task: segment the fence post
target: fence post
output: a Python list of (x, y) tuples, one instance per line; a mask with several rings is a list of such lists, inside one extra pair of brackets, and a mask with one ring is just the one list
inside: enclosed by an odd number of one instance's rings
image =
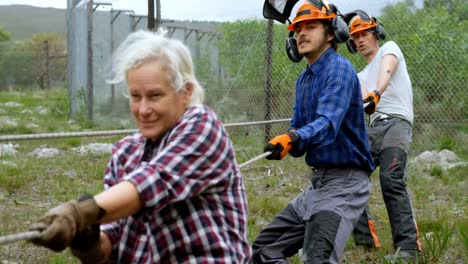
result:
[(161, 2), (160, 0), (156, 0), (156, 23), (155, 27), (157, 31), (161, 26)]
[[(273, 35), (273, 20), (269, 19), (267, 23), (266, 39), (265, 60), (265, 84), (264, 88), (265, 94), (265, 105), (264, 120), (271, 120), (271, 111), (272, 89), (272, 57)], [(265, 142), (269, 141), (271, 137), (270, 134), (271, 126), (269, 123), (265, 125), (265, 132), (264, 134)]]
[(91, 123), (93, 120), (93, 75), (93, 22), (94, 4), (93, 0), (88, 0), (87, 13), (88, 27), (87, 34), (87, 38), (88, 58), (87, 56), (88, 64), (87, 82), (88, 90), (87, 88), (88, 96), (87, 95), (88, 102), (88, 119)]
[(44, 68), (45, 66), (44, 80), (45, 78), (45, 88), (48, 89), (50, 88), (50, 77), (49, 70), (50, 72), (49, 49), (49, 44), (48, 40), (46, 40), (42, 43), (44, 44), (45, 63)]
[(155, 31), (155, 27), (154, 10), (155, 12), (154, 4), (154, 0), (148, 0), (148, 8), (147, 23), (147, 27), (149, 31)]

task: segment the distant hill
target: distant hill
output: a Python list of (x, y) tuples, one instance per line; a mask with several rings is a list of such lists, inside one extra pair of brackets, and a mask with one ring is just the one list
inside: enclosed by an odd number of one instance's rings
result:
[(25, 5), (0, 5), (0, 26), (5, 30), (11, 34), (11, 40), (24, 40), (29, 39), (36, 34), (43, 33), (56, 33), (62, 35), (66, 38), (67, 25), (66, 24), (66, 9), (44, 8)]

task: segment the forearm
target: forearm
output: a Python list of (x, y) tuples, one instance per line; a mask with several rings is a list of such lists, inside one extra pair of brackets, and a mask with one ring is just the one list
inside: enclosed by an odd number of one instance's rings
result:
[(106, 213), (100, 221), (102, 223), (106, 222), (110, 222), (122, 218), (127, 217), (134, 214), (143, 208), (143, 203), (140, 198), (137, 190), (135, 186), (131, 183), (127, 181), (122, 182), (113, 186), (105, 191), (98, 194), (94, 197), (98, 205), (106, 211)]
[(388, 67), (387, 69), (383, 69), (381, 68), (377, 82), (376, 89), (374, 90), (377, 90), (381, 94), (386, 90), (388, 85), (389, 85), (391, 76), (388, 71)]
[(369, 93), (366, 85), (362, 82), (360, 83), (361, 89), (362, 98), (364, 99), (368, 96), (368, 92)]

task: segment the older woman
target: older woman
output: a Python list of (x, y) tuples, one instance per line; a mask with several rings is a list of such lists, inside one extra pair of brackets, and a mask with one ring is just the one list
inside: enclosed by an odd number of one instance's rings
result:
[(130, 107), (139, 130), (136, 134), (126, 137), (116, 143), (104, 176), (105, 190), (94, 196), (84, 196), (80, 199), (67, 202), (52, 209), (37, 222), (31, 226), (31, 230), (40, 230), (43, 236), (31, 242), (59, 251), (70, 246), (73, 254), (85, 263), (248, 263), (251, 253), (247, 237), (247, 202), (242, 177), (239, 171), (232, 145), (223, 126), (213, 111), (202, 103), (204, 96), (203, 89), (195, 78), (189, 50), (180, 41), (164, 37), (164, 33), (158, 33), (139, 31), (128, 36), (118, 49), (114, 63), (115, 76), (112, 82), (127, 81)]

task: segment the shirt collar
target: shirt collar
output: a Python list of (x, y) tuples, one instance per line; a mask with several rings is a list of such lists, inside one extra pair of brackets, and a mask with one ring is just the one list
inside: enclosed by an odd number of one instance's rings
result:
[(308, 64), (307, 69), (307, 71), (311, 71), (314, 75), (316, 75), (321, 71), (319, 70), (323, 69), (326, 64), (327, 62), (328, 64), (329, 59), (335, 51), (332, 47), (330, 47), (321, 54), (320, 56), (313, 64), (309, 66)]

